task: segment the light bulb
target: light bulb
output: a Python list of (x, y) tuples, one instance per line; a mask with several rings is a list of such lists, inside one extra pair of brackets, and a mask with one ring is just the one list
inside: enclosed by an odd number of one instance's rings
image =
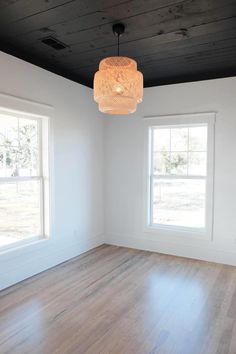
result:
[(124, 89), (122, 85), (120, 84), (116, 84), (115, 86), (114, 84), (113, 90), (116, 94), (121, 95), (124, 91)]

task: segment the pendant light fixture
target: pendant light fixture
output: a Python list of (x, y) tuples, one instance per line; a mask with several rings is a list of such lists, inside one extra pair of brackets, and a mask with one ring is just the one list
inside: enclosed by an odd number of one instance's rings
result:
[(125, 32), (125, 26), (121, 23), (119, 23), (112, 26), (113, 32), (118, 38), (118, 55), (116, 56), (104, 58), (99, 65), (99, 71), (96, 72), (94, 78), (94, 98), (98, 105), (101, 112), (109, 114), (128, 114), (136, 112), (137, 104), (142, 101), (143, 93), (143, 76), (141, 72), (137, 71), (137, 65), (136, 61), (130, 58), (121, 56), (119, 52), (120, 36)]

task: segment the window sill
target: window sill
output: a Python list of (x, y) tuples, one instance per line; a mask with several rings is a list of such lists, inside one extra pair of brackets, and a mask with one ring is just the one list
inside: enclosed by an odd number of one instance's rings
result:
[(193, 238), (205, 240), (211, 240), (211, 232), (207, 231), (208, 230), (204, 228), (200, 228), (182, 227), (166, 225), (157, 224), (153, 225), (146, 225), (144, 232), (153, 234), (157, 236), (167, 236), (174, 237), (187, 238), (191, 239)]
[(34, 245), (43, 243), (48, 241), (49, 239), (48, 237), (44, 236), (34, 236), (36, 237), (32, 237), (26, 240), (17, 241), (8, 245), (2, 246), (0, 246), (0, 255), (1, 255), (19, 250), (26, 247)]

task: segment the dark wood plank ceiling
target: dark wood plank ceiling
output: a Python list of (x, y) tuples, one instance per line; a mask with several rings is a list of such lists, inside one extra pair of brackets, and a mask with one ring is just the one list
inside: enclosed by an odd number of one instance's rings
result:
[[(99, 62), (103, 57), (117, 55), (116, 40), (112, 32), (112, 23), (123, 22), (126, 26), (126, 31), (121, 40), (121, 55), (131, 56), (138, 61), (139, 69), (143, 72), (146, 87), (156, 85), (190, 81), (236, 75), (236, 0), (34, 0), (0, 0), (0, 49), (65, 77), (92, 87), (93, 76), (98, 67)], [(55, 38), (66, 45), (65, 49), (57, 50), (46, 45), (41, 40), (50, 36)]]

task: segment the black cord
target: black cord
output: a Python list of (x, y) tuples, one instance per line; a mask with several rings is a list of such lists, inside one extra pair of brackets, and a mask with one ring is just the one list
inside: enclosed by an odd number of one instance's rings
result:
[(118, 57), (120, 54), (120, 47), (119, 49), (120, 43), (120, 35), (118, 33)]

